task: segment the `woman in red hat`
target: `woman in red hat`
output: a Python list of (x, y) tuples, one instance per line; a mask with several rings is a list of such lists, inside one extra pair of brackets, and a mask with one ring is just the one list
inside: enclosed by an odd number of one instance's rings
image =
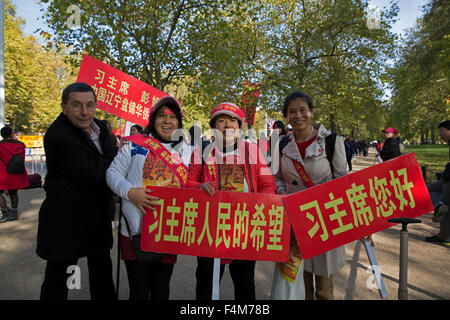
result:
[[(120, 244), (122, 253), (121, 257), (125, 262), (128, 277), (130, 293), (129, 300), (148, 300), (149, 296), (153, 300), (169, 300), (169, 285), (174, 266), (177, 259), (176, 255), (168, 254), (152, 262), (138, 262), (130, 237), (140, 234), (142, 218), (146, 208), (150, 209), (156, 206), (157, 197), (153, 196), (147, 186), (160, 186), (183, 187), (187, 178), (187, 172), (192, 150), (182, 139), (173, 139), (175, 131), (182, 127), (182, 111), (179, 102), (171, 96), (165, 96), (158, 101), (152, 109), (148, 125), (143, 133), (122, 138), (126, 141), (107, 171), (107, 183), (114, 193), (122, 198), (122, 210), (124, 214), (121, 221), (121, 227)], [(166, 154), (172, 155), (169, 159)]]
[(386, 138), (383, 144), (382, 148), (380, 152), (380, 156), (383, 161), (387, 161), (399, 156), (401, 156), (399, 145), (395, 137), (394, 136), (395, 130), (391, 127), (389, 127), (384, 130), (382, 130)]
[[(276, 189), (272, 174), (256, 144), (251, 144), (240, 139), (240, 130), (245, 120), (245, 114), (234, 104), (226, 102), (218, 105), (211, 112), (210, 126), (215, 132), (215, 141), (202, 153), (199, 147), (193, 152), (188, 176), (187, 187), (204, 189), (210, 196), (217, 190), (238, 192), (275, 193)], [(225, 264), (229, 264), (230, 274), (234, 284), (235, 300), (255, 300), (255, 290), (254, 277), (255, 261), (241, 260), (225, 260), (221, 259), (220, 278), (222, 278)], [(197, 257), (198, 263), (196, 273), (197, 282), (196, 287), (196, 300), (211, 300), (213, 269), (213, 258)]]

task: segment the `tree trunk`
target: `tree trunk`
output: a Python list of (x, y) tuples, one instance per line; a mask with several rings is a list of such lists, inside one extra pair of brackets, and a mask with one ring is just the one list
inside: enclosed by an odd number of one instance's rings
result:
[(334, 114), (330, 114), (330, 130), (333, 132), (337, 132), (337, 129), (335, 116)]

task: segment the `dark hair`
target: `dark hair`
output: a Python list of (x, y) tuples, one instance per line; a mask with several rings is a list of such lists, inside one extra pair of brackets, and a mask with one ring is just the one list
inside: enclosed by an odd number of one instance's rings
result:
[(275, 121), (273, 125), (273, 129), (279, 128), (280, 130), (281, 128), (281, 131), (280, 135), (286, 135), (286, 130), (284, 124), (281, 120), (276, 120), (278, 121)]
[(450, 120), (448, 120), (441, 122), (438, 126), (438, 128), (444, 127), (445, 128), (448, 130), (450, 130)]
[(6, 126), (2, 128), (0, 132), (2, 137), (5, 138), (7, 138), (11, 136), (13, 132), (12, 128), (8, 126)]
[(69, 85), (63, 90), (62, 95), (62, 103), (66, 104), (69, 98), (69, 94), (72, 92), (92, 92), (96, 103), (97, 99), (95, 92), (93, 88), (87, 84), (82, 82), (76, 82)]
[(152, 111), (150, 119), (148, 124), (143, 133), (150, 134), (154, 137), (159, 140), (161, 140), (161, 138), (157, 132), (155, 126), (156, 117), (159, 110), (161, 108), (165, 106), (169, 108), (172, 112), (173, 111), (176, 116), (178, 120), (178, 128), (182, 128), (182, 119), (179, 107), (173, 103), (165, 103), (156, 109)]
[(293, 100), (300, 99), (304, 100), (307, 104), (310, 110), (312, 110), (314, 107), (311, 99), (305, 94), (301, 92), (297, 91), (296, 91), (294, 92), (293, 92), (287, 96), (284, 102), (283, 109), (283, 113), (284, 117), (287, 117), (287, 110), (289, 105)]
[(140, 133), (144, 132), (143, 131), (143, 128), (139, 125), (134, 125), (129, 129), (134, 128)]

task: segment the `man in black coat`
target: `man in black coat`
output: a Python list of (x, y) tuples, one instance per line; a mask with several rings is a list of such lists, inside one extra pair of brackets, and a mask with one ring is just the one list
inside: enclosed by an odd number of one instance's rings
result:
[(383, 161), (387, 161), (399, 156), (401, 156), (399, 145), (397, 141), (394, 137), (394, 129), (391, 127), (389, 127), (382, 131), (385, 135), (386, 140), (384, 141), (383, 146), (380, 152), (380, 155)]
[(39, 256), (47, 261), (44, 281), (41, 288), (41, 299), (67, 299), (68, 291), (68, 278), (75, 269), (69, 266), (76, 265), (79, 258), (87, 256), (91, 299), (116, 299), (112, 273), (112, 264), (110, 256), (110, 250), (112, 246), (112, 228), (110, 216), (111, 204), (114, 200), (112, 192), (106, 184), (106, 171), (115, 156), (115, 151), (111, 143), (109, 133), (104, 123), (94, 117), (96, 109), (96, 97), (93, 88), (84, 83), (73, 83), (64, 89), (62, 96), (62, 112), (49, 128), (44, 138), (44, 146), (46, 155), (47, 173), (44, 186), (46, 197), (40, 209), (36, 251)]

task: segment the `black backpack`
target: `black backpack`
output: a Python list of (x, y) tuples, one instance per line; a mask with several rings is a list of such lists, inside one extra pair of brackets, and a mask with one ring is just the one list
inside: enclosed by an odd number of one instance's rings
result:
[(25, 173), (25, 167), (24, 158), (18, 154), (14, 154), (11, 158), (7, 165), (6, 169), (9, 175), (10, 174), (21, 174)]
[[(325, 138), (325, 149), (326, 155), (330, 165), (331, 171), (333, 174), (333, 168), (332, 161), (335, 149), (335, 145), (337, 134), (333, 132)], [(282, 154), (282, 150), (285, 148), (289, 141), (289, 136), (284, 136), (281, 140), (279, 144), (279, 150), (281, 156)]]
[[(12, 156), (7, 164), (1, 159), (0, 160), (6, 165), (6, 169), (8, 174), (22, 174), (26, 172), (25, 167), (25, 159), (18, 153), (17, 153)], [(7, 152), (11, 153), (8, 149)]]

